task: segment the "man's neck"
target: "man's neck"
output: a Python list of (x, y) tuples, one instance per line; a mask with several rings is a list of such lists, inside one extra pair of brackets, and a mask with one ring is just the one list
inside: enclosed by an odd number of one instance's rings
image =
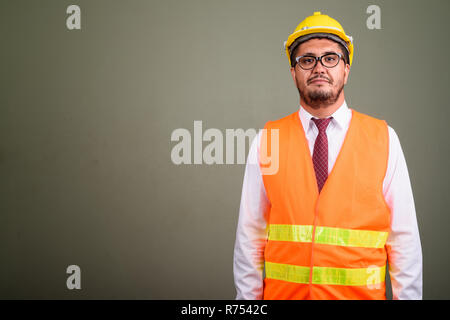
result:
[(301, 98), (300, 101), (301, 106), (309, 113), (315, 117), (319, 118), (319, 119), (328, 117), (332, 115), (344, 102), (345, 99), (343, 93), (334, 104), (329, 105), (325, 105), (317, 107), (312, 107), (309, 105)]

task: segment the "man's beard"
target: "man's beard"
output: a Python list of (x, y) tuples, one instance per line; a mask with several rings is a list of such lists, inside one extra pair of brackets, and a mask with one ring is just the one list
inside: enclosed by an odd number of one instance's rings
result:
[(298, 90), (300, 95), (305, 101), (308, 105), (315, 109), (318, 109), (322, 107), (326, 107), (335, 103), (338, 99), (345, 85), (341, 84), (341, 85), (335, 94), (334, 94), (333, 90), (329, 91), (325, 91), (320, 89), (316, 90), (309, 91), (303, 90), (298, 86)]

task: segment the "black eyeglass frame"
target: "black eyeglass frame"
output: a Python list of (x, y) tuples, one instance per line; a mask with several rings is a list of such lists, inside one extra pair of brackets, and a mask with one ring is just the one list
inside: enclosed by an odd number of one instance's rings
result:
[[(320, 59), (321, 64), (325, 67), (330, 69), (335, 67), (339, 64), (340, 60), (343, 60), (343, 55), (340, 53), (336, 53), (338, 52), (334, 53), (328, 53), (319, 57), (314, 56), (310, 55), (305, 55), (299, 56), (295, 58), (296, 64), (299, 65), (300, 68), (304, 70), (311, 70), (315, 68), (317, 64), (317, 63)], [(327, 56), (329, 56), (330, 55), (336, 55), (339, 57), (338, 61), (335, 66), (330, 67), (326, 66), (323, 62), (322, 59)], [(301, 66), (299, 62), (300, 59), (306, 57), (308, 57), (314, 59), (315, 61), (313, 67), (306, 69)]]

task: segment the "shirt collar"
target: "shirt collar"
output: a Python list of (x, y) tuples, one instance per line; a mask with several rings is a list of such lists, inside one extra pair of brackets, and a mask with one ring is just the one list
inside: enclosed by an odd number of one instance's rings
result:
[[(332, 122), (340, 128), (338, 129), (343, 129), (347, 128), (351, 119), (351, 111), (348, 107), (345, 100), (344, 100), (343, 104), (331, 115), (333, 118)], [(300, 105), (299, 116), (303, 127), (305, 131), (305, 133), (309, 131), (313, 122), (310, 118), (317, 118), (312, 115), (307, 111)]]

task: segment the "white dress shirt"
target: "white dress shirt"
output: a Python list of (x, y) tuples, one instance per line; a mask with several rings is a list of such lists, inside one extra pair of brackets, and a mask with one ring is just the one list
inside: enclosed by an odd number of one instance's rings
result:
[[(391, 229), (386, 244), (388, 255), (389, 271), (394, 299), (422, 299), (422, 252), (412, 191), (406, 163), (398, 137), (394, 130), (388, 126), (389, 138), (389, 155), (387, 172), (383, 182), (383, 193), (386, 201), (391, 211)], [(267, 238), (267, 215), (270, 208), (270, 203), (267, 197), (258, 161), (261, 135), (261, 130), (251, 144), (246, 166), (242, 192), (234, 253), (234, 277), (237, 294), (236, 299), (263, 299), (263, 281), (264, 251)], [(326, 130), (328, 141), (328, 168), (329, 174), (335, 163), (350, 124), (352, 113), (344, 100), (343, 105), (332, 114), (332, 119)], [(312, 156), (315, 140), (318, 134), (318, 129), (312, 120), (313, 116), (300, 106), (299, 114)]]

